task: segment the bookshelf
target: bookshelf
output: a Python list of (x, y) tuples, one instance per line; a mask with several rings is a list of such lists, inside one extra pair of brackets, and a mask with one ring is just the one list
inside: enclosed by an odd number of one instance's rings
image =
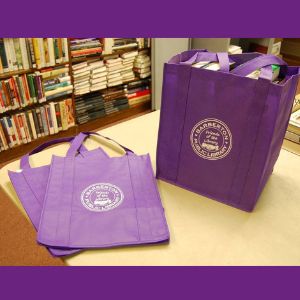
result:
[[(64, 102), (66, 98), (72, 100), (73, 114), (75, 121), (69, 128), (55, 133), (33, 139), (29, 142), (18, 145), (14, 145), (8, 149), (0, 151), (0, 164), (19, 157), (30, 151), (39, 145), (47, 141), (67, 136), (74, 135), (81, 131), (92, 131), (129, 118), (151, 111), (151, 78), (149, 82), (150, 90), (149, 100), (130, 105), (125, 109), (113, 111), (103, 116), (81, 123), (77, 121), (76, 99), (81, 96), (75, 95), (74, 82), (74, 75), (73, 66), (80, 63), (99, 61), (104, 61), (113, 55), (117, 55), (120, 57), (125, 53), (132, 51), (138, 51), (139, 54), (142, 51), (151, 57), (151, 46), (147, 47), (140, 47), (140, 45), (127, 49), (111, 51), (113, 53), (100, 53), (72, 58), (71, 43), (71, 38), (66, 39), (67, 45), (67, 54), (68, 60), (56, 63), (52, 66), (31, 66), (30, 68), (0, 73), (0, 81), (7, 80), (16, 76), (28, 76), (25, 74), (42, 74), (50, 69), (64, 68), (68, 68), (68, 71), (70, 83), (73, 87), (72, 92), (68, 94), (59, 96), (41, 103), (31, 103), (23, 107), (19, 107), (0, 113), (0, 119), (6, 118), (17, 114), (23, 115), (36, 109), (44, 106), (50, 102), (57, 103)], [(116, 86), (110, 87), (92, 92), (101, 94), (105, 92), (115, 88), (125, 89), (130, 83), (134, 84), (141, 79), (137, 77), (131, 80), (125, 81)], [(103, 45), (104, 39), (97, 38)], [(129, 96), (127, 101), (129, 104)], [(44, 87), (44, 80), (42, 84)]]

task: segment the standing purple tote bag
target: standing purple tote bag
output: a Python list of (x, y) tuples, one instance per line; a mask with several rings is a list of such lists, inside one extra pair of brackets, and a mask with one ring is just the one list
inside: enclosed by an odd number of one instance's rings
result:
[[(126, 154), (121, 157), (113, 157), (103, 160), (95, 156), (80, 160), (70, 156), (64, 158), (53, 156), (43, 210), (38, 232), (38, 242), (49, 246), (77, 248), (98, 248), (138, 244), (163, 242), (169, 240), (169, 233), (164, 213), (150, 161), (149, 155), (136, 155), (130, 150), (120, 145), (124, 149)], [(93, 133), (82, 133), (77, 137), (82, 143), (86, 137)]]
[[(15, 172), (9, 171), (8, 173), (13, 186), (27, 214), (35, 228), (37, 229), (40, 221), (44, 198), (49, 175), (50, 167), (49, 165), (39, 167), (31, 168), (29, 161), (29, 156), (39, 152), (48, 147), (59, 143), (70, 142), (71, 144), (67, 154), (72, 153), (78, 148), (78, 144), (74, 143), (74, 137), (68, 137), (54, 140), (45, 143), (39, 146), (21, 158), (20, 163), (20, 170)], [(89, 151), (88, 152), (82, 144), (80, 155), (77, 156), (78, 159), (83, 158), (89, 155), (96, 155), (99, 157), (107, 158), (107, 155), (100, 149)], [(77, 252), (78, 250), (48, 248), (51, 254), (55, 256), (59, 256), (68, 255)]]
[[(174, 56), (164, 67), (164, 75), (161, 112), (157, 152), (157, 177), (169, 182), (243, 210), (250, 211), (254, 208), (256, 202), (277, 160), (287, 126), (299, 76), (299, 67), (287, 67), (285, 62), (275, 56), (253, 53), (234, 55), (230, 55), (223, 53), (212, 53), (194, 50)], [(219, 62), (221, 71), (214, 71), (198, 68), (192, 68), (192, 64), (201, 61)], [(280, 65), (281, 75), (287, 79), (281, 84), (276, 84), (271, 81), (272, 75), (271, 65)], [(262, 69), (258, 80), (244, 77), (257, 69)], [(230, 73), (229, 68), (229, 62), (235, 62), (235, 68)]]

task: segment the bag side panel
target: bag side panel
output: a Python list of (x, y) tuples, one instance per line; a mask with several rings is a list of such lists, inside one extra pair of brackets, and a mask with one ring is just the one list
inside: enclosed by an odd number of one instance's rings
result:
[(180, 150), (186, 107), (186, 102), (189, 85), (191, 68), (189, 66), (169, 64), (165, 64), (164, 69), (164, 75), (162, 97), (162, 102), (160, 116), (160, 121), (158, 137), (157, 152), (157, 178), (164, 178), (170, 181), (175, 181), (177, 176), (178, 162)]

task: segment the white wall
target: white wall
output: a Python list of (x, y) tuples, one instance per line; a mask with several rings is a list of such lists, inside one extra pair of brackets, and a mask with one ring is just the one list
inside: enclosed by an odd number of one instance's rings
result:
[(163, 67), (164, 63), (168, 61), (171, 57), (190, 48), (190, 38), (153, 38), (152, 41), (152, 47), (151, 45), (152, 51), (152, 86), (153, 92), (152, 109), (160, 109), (161, 99), (161, 95), (163, 75)]

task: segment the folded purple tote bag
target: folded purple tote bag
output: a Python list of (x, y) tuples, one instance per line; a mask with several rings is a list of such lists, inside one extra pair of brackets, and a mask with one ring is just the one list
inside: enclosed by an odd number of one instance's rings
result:
[[(9, 176), (13, 186), (27, 214), (35, 228), (37, 230), (40, 220), (41, 213), (49, 175), (50, 167), (49, 165), (39, 167), (31, 168), (29, 161), (29, 156), (39, 152), (52, 145), (64, 142), (70, 142), (71, 144), (67, 154), (68, 155), (78, 149), (78, 144), (74, 143), (74, 137), (67, 137), (46, 142), (36, 148), (28, 154), (22, 157), (20, 161), (20, 170), (15, 172), (11, 171), (8, 171)], [(82, 145), (80, 154), (76, 155), (76, 160), (91, 155), (95, 155), (97, 152), (97, 157), (107, 158), (107, 154), (101, 150), (103, 149), (96, 149), (88, 152), (85, 147)], [(48, 248), (51, 254), (55, 256), (59, 256), (68, 255), (77, 252), (78, 250)]]
[[(164, 73), (160, 121), (157, 150), (157, 177), (171, 183), (246, 211), (252, 210), (269, 176), (278, 157), (288, 123), (299, 77), (299, 67), (289, 67), (278, 57), (253, 53), (230, 55), (223, 53), (212, 53), (199, 50), (193, 50), (184, 52), (173, 57), (164, 67)], [(214, 71), (190, 67), (193, 63), (202, 61), (220, 62), (220, 71)], [(280, 65), (281, 76), (286, 76), (284, 83), (276, 84), (271, 81), (272, 75), (272, 65)], [(262, 69), (258, 80), (244, 77), (257, 69)], [(235, 62), (235, 68), (229, 72), (229, 62)]]
[[(94, 156), (79, 160), (69, 156), (64, 158), (53, 156), (40, 224), (38, 232), (38, 242), (48, 246), (78, 248), (98, 248), (138, 244), (163, 242), (169, 240), (169, 233), (164, 213), (150, 161), (149, 154), (138, 156), (128, 149), (120, 145), (124, 149), (126, 154), (121, 157), (112, 157), (104, 160)], [(83, 133), (77, 137), (82, 141), (88, 136), (96, 133)]]

